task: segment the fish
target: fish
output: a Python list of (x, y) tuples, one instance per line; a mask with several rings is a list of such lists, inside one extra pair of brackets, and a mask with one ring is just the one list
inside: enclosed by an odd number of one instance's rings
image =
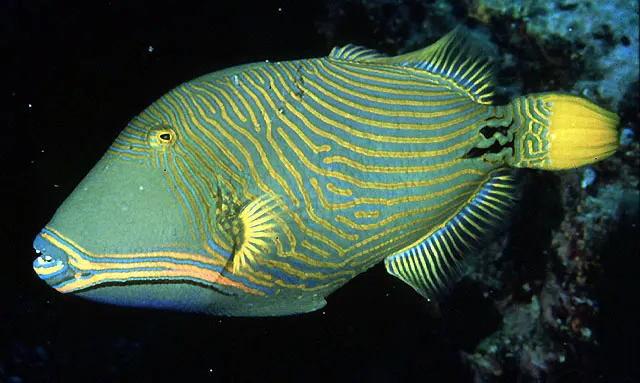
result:
[(562, 172), (610, 158), (618, 147), (619, 116), (584, 98), (556, 91), (518, 96), (502, 106), (493, 102), (496, 81), (492, 57), (466, 28), (458, 27), (423, 49), (391, 57), (354, 44), (333, 48), (328, 56), (290, 61), (249, 63), (208, 74), (176, 86), (131, 120), (98, 162), (62, 204), (33, 241), (37, 257), (32, 264), (38, 276), (58, 292), (110, 304), (227, 316), (280, 316), (312, 312), (325, 306), (327, 296), (378, 263), (428, 300), (439, 299), (458, 281), (466, 264), (505, 223), (518, 198), (520, 168)]

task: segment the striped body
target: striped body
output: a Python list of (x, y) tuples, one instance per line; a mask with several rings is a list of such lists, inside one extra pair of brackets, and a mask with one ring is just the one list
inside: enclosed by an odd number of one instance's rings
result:
[[(323, 305), (325, 296), (386, 257), (408, 251), (459, 216), (498, 172), (502, 172), (515, 153), (506, 144), (513, 141), (514, 127), (529, 123), (535, 136), (535, 124), (544, 125), (549, 114), (542, 102), (521, 100), (504, 107), (489, 105), (458, 81), (418, 68), (365, 61), (369, 51), (334, 51), (330, 57), (287, 62), (250, 64), (217, 72), (178, 86), (133, 119), (36, 240), (36, 249), (56, 248), (64, 262), (54, 264), (41, 260), (35, 270), (59, 291), (76, 293), (89, 298), (128, 305), (162, 307), (229, 315), (278, 315), (315, 310)], [(535, 151), (537, 137), (515, 152)], [(460, 227), (470, 231), (475, 222)], [(491, 145), (502, 147), (488, 154)], [(79, 217), (105, 217), (90, 221)]]

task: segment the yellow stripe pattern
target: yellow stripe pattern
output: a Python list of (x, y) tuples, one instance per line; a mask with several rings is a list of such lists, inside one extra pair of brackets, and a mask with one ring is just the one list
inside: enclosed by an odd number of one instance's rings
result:
[[(183, 84), (162, 97), (132, 121), (110, 149), (109, 155), (166, 170), (169, 186), (189, 221), (191, 235), (203, 244), (204, 252), (198, 262), (209, 263), (209, 270), (219, 270), (216, 281), (227, 278), (227, 286), (242, 292), (252, 289), (269, 294), (289, 289), (326, 293), (334, 290), (359, 273), (438, 229), (461, 210), (488, 178), (493, 166), (464, 156), (478, 140), (479, 129), (496, 112), (495, 107), (480, 104), (445, 78), (402, 66), (351, 61), (335, 55), (325, 58), (253, 65), (221, 76), (211, 76)], [(262, 255), (256, 252), (239, 267), (229, 268), (234, 247), (230, 235), (219, 225), (221, 210), (215, 207), (247, 204), (266, 195), (276, 196), (284, 208), (277, 215), (273, 229), (276, 245)], [(155, 151), (144, 150), (151, 137), (161, 137), (164, 131), (175, 135), (175, 143)], [(230, 196), (228, 201), (218, 201), (221, 189)], [(362, 57), (373, 58), (373, 53), (363, 50)], [(233, 285), (245, 281), (253, 287)], [(181, 267), (186, 274), (197, 271)], [(163, 271), (158, 271), (154, 277), (161, 279)]]

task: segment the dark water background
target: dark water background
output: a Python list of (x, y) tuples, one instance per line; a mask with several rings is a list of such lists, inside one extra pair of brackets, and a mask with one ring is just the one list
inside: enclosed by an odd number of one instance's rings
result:
[[(237, 64), (267, 59), (282, 60), (325, 55), (331, 47), (317, 31), (315, 21), (326, 8), (322, 1), (311, 1), (217, 2), (191, 7), (180, 1), (166, 6), (154, 1), (105, 1), (87, 2), (7, 1), (0, 4), (0, 63), (4, 68), (0, 82), (2, 145), (2, 244), (0, 327), (0, 382), (152, 382), (283, 381), (467, 382), (472, 380), (458, 351), (472, 351), (480, 336), (489, 334), (496, 318), (478, 318), (479, 308), (462, 298), (447, 306), (445, 315), (437, 318), (417, 294), (377, 266), (328, 298), (328, 305), (320, 311), (302, 316), (267, 319), (221, 318), (100, 305), (57, 294), (37, 278), (30, 265), (35, 256), (30, 242), (64, 199), (101, 156), (129, 119), (174, 86), (203, 74)], [(639, 313), (627, 310), (638, 307), (637, 285), (629, 283), (628, 273), (637, 273), (638, 260), (628, 259), (622, 269), (612, 261), (613, 280), (605, 291), (610, 295), (607, 350), (596, 363), (598, 375), (587, 381), (637, 381)], [(353, 24), (338, 38), (366, 45), (377, 37), (366, 25)], [(507, 373), (500, 381), (510, 381), (516, 375)], [(612, 249), (626, 245), (613, 239)]]

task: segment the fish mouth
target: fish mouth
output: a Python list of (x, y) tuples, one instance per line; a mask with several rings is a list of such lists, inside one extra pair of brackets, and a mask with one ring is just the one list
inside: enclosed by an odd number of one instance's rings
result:
[(37, 256), (33, 263), (34, 270), (39, 277), (53, 287), (56, 288), (73, 277), (75, 273), (69, 263), (67, 254), (61, 249), (46, 238), (47, 234), (46, 230), (42, 230), (36, 237), (33, 244), (33, 247)]

